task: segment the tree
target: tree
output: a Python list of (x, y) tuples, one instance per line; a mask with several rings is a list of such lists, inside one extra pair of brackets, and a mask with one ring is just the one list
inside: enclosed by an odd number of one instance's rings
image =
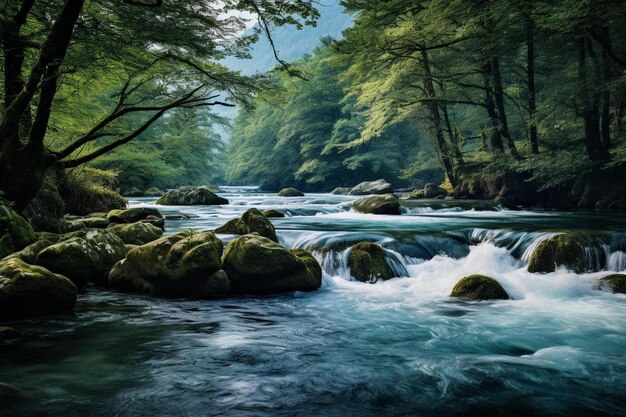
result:
[[(314, 24), (317, 14), (312, 1), (262, 0), (189, 1), (133, 0), (116, 1), (112, 0), (66, 0), (62, 5), (59, 1), (7, 0), (0, 25), (2, 35), (4, 72), (3, 111), (0, 123), (0, 190), (20, 208), (24, 208), (39, 190), (46, 170), (53, 166), (61, 168), (74, 167), (88, 162), (140, 136), (154, 123), (169, 111), (176, 108), (192, 108), (228, 105), (245, 100), (262, 85), (262, 80), (243, 76), (220, 65), (218, 61), (228, 55), (245, 56), (248, 47), (262, 31), (268, 37), (272, 25), (292, 25)], [(51, 122), (56, 117), (57, 95), (72, 87), (71, 82), (78, 76), (88, 73), (100, 75), (108, 70), (116, 71), (124, 80), (116, 90), (114, 107), (100, 116), (99, 120), (76, 137), (68, 138), (54, 150), (50, 148), (46, 139)], [(253, 35), (243, 35), (244, 21), (232, 13), (252, 13), (258, 17), (259, 25)], [(130, 115), (144, 114), (140, 121), (127, 130), (121, 129)], [(85, 146), (91, 147), (87, 154), (79, 154)]]

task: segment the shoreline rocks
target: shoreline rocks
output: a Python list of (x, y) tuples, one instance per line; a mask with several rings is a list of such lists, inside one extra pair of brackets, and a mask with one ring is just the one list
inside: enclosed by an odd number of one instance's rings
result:
[(0, 261), (0, 321), (11, 321), (52, 314), (58, 314), (69, 313), (74, 308), (78, 291), (75, 285), (66, 277), (52, 272), (40, 266), (30, 265), (18, 258), (13, 258)]

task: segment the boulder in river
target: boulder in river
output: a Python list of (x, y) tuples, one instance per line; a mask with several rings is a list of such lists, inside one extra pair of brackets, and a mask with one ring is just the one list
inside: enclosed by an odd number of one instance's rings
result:
[(362, 242), (353, 246), (348, 257), (348, 264), (350, 268), (352, 276), (360, 282), (374, 283), (380, 280), (386, 280), (393, 277), (393, 272), (389, 266), (385, 258), (385, 253), (382, 247), (377, 244), (369, 242)]
[(488, 300), (509, 299), (508, 295), (501, 285), (494, 279), (483, 275), (475, 274), (463, 278), (455, 285), (450, 295), (452, 297), (470, 300)]
[(282, 212), (274, 209), (263, 210), (262, 213), (263, 215), (268, 218), (284, 218), (285, 216), (286, 215)]
[(131, 188), (123, 192), (123, 196), (134, 197), (140, 197), (144, 196), (144, 192), (135, 187), (131, 187)]
[(439, 196), (443, 196), (447, 195), (447, 192), (443, 189), (431, 183), (429, 183), (424, 186), (423, 193), (424, 198), (435, 198)]
[(352, 206), (355, 211), (363, 213), (376, 214), (401, 215), (400, 204), (396, 196), (392, 194), (386, 194), (388, 195), (373, 196), (361, 198), (354, 201)]
[(147, 197), (159, 197), (163, 195), (164, 193), (163, 191), (156, 187), (151, 187), (144, 192), (144, 195)]
[(305, 194), (298, 190), (294, 188), (283, 188), (278, 194), (278, 196), (283, 197), (301, 197), (305, 195)]
[(317, 262), (308, 252), (301, 250), (291, 252), (272, 240), (261, 236), (255, 233), (242, 236), (230, 242), (227, 246), (223, 260), (223, 268), (226, 272), (230, 280), (233, 292), (240, 294), (268, 294), (297, 291), (316, 291), (321, 285), (321, 268)]
[(138, 207), (122, 210), (113, 210), (108, 213), (107, 217), (111, 223), (133, 223), (153, 217), (162, 218), (162, 216), (158, 210), (153, 208), (145, 207)]
[(184, 297), (205, 299), (227, 296), (230, 291), (230, 282), (221, 265), (221, 257), (223, 250), (223, 244), (211, 231), (202, 232), (184, 231), (157, 240), (130, 250), (125, 258), (116, 264), (110, 272), (109, 283), (113, 289), (130, 292), (139, 292), (171, 297)]
[(404, 194), (399, 198), (402, 200), (409, 200), (425, 198), (424, 195), (424, 190), (422, 189), (417, 189), (415, 190), (414, 190), (409, 193)]
[(598, 280), (596, 284), (594, 285), (594, 289), (601, 290), (606, 290), (611, 292), (616, 293), (626, 294), (626, 274), (612, 274)]
[(331, 194), (336, 195), (349, 195), (352, 189), (353, 188), (343, 187), (338, 187), (331, 191)]
[(58, 242), (46, 247), (37, 254), (34, 263), (44, 267), (55, 273), (68, 277), (79, 288), (83, 288), (89, 282), (101, 284), (106, 282), (109, 272), (114, 265), (126, 256), (126, 249), (123, 241), (116, 235), (106, 230), (100, 229), (86, 229), (80, 231), (67, 234), (60, 237)]
[(0, 321), (10, 321), (51, 314), (69, 313), (73, 308), (77, 297), (77, 288), (70, 280), (61, 275), (55, 274), (43, 267), (30, 265), (17, 258), (13, 258), (0, 261)]
[(199, 187), (186, 187), (176, 190), (169, 191), (159, 198), (155, 203), (159, 205), (224, 205), (229, 203), (227, 199), (220, 197), (208, 187), (203, 186)]
[(278, 242), (275, 230), (272, 224), (259, 210), (253, 208), (248, 210), (240, 217), (231, 220), (219, 228), (215, 229), (215, 233), (244, 235), (252, 233), (257, 233), (276, 242)]
[(163, 229), (160, 228), (149, 223), (139, 222), (126, 224), (114, 224), (109, 226), (107, 230), (120, 238), (125, 244), (138, 245), (142, 245), (155, 240), (161, 237), (163, 233)]
[(383, 178), (375, 181), (363, 182), (353, 187), (349, 193), (351, 195), (363, 195), (378, 194), (376, 195), (385, 194), (389, 194), (394, 192), (393, 186), (387, 182)]
[(554, 272), (557, 267), (563, 266), (578, 273), (583, 272), (585, 268), (585, 253), (582, 245), (575, 236), (568, 234), (558, 234), (540, 242), (531, 255), (528, 266), (528, 271), (532, 273), (545, 273)]

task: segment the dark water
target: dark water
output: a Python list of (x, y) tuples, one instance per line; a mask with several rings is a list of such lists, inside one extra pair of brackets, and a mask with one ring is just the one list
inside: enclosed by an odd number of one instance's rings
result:
[[(14, 324), (25, 336), (12, 346), (0, 346), (0, 381), (21, 388), (23, 399), (2, 402), (0, 415), (17, 416), (496, 416), (626, 416), (626, 297), (593, 290), (595, 280), (611, 271), (626, 271), (626, 216), (612, 214), (498, 211), (488, 206), (434, 201), (405, 209), (402, 217), (359, 215), (346, 210), (350, 197), (319, 195), (287, 200), (267, 195), (230, 193), (231, 206), (171, 208), (198, 217), (167, 223), (168, 233), (190, 227), (201, 229), (212, 228), (252, 207), (287, 210), (289, 218), (273, 220), (282, 243), (291, 247), (305, 247), (315, 252), (325, 270), (323, 289), (316, 293), (206, 301), (156, 299), (92, 289), (81, 295), (73, 315)], [(524, 271), (529, 252), (542, 239), (563, 229), (592, 236), (587, 245), (588, 265), (592, 272), (577, 274), (563, 270), (541, 276)], [(348, 243), (365, 239), (381, 242), (400, 277), (372, 285), (352, 282), (346, 263)], [(452, 301), (447, 297), (456, 280), (469, 273), (485, 273), (497, 279), (514, 299), (509, 301), (470, 303)], [(148, 206), (152, 200), (133, 201)]]

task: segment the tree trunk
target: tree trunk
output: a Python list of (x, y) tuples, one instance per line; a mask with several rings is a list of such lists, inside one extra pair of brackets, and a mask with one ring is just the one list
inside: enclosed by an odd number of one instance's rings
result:
[(423, 70), (424, 68), (424, 85), (427, 95), (427, 105), (433, 124), (435, 135), (435, 144), (438, 155), (443, 168), (452, 186), (456, 185), (457, 180), (453, 164), (450, 158), (448, 145), (445, 139), (441, 125), (439, 109), (436, 99), (436, 95), (428, 55), (426, 51), (421, 51)]
[(590, 96), (587, 66), (587, 46), (588, 38), (582, 37), (577, 40), (578, 46), (578, 77), (579, 85), (578, 85), (580, 101), (582, 102), (583, 112), (584, 140), (586, 150), (591, 160), (599, 160), (605, 157), (600, 139), (598, 117), (597, 101)]
[(527, 69), (528, 97), (528, 101), (529, 117), (530, 121), (529, 126), (529, 139), (531, 147), (531, 153), (535, 154), (539, 153), (538, 139), (536, 119), (536, 101), (535, 78), (535, 65), (534, 30), (534, 23), (529, 14), (527, 17)]
[[(43, 142), (46, 131), (52, 103), (56, 90), (56, 84), (59, 68), (64, 59), (71, 40), (74, 28), (84, 4), (84, 0), (67, 0), (41, 48), (38, 59), (31, 71), (27, 81), (22, 83), (22, 88), (6, 107), (0, 129), (0, 136), (3, 140), (0, 156), (0, 188), (8, 200), (14, 201), (18, 209), (23, 209), (38, 192), (42, 184), (45, 171), (56, 161), (56, 157), (45, 149)], [(20, 133), (20, 123), (29, 111), (31, 102), (39, 90), (39, 100), (36, 117), (29, 134), (28, 141), (23, 143)]]
[(482, 66), (482, 71), (485, 95), (485, 105), (491, 125), (491, 129), (489, 141), (492, 152), (499, 153), (505, 152), (500, 131), (500, 123), (497, 115), (495, 102), (493, 94), (492, 81), (492, 66), (490, 60), (485, 60)]
[(604, 25), (601, 29), (600, 35), (603, 40), (602, 49), (602, 85), (601, 112), (601, 130), (602, 144), (607, 152), (611, 146), (610, 129), (611, 124), (610, 107), (610, 94), (609, 85), (611, 77), (611, 67), (609, 54), (610, 46), (610, 38), (608, 25)]
[(499, 128), (501, 135), (505, 140), (508, 147), (511, 153), (514, 157), (519, 159), (520, 155), (512, 138), (509, 130), (504, 101), (504, 95), (501, 74), (498, 57), (492, 57), (492, 64), (493, 90), (499, 123)]
[[(447, 132), (448, 132), (449, 139), (456, 165), (459, 166), (464, 164), (463, 157), (459, 145), (458, 135), (457, 131), (453, 127), (450, 119), (447, 105), (443, 102), (440, 106), (443, 114)], [(443, 82), (439, 85), (441, 89), (445, 96), (445, 82)]]

